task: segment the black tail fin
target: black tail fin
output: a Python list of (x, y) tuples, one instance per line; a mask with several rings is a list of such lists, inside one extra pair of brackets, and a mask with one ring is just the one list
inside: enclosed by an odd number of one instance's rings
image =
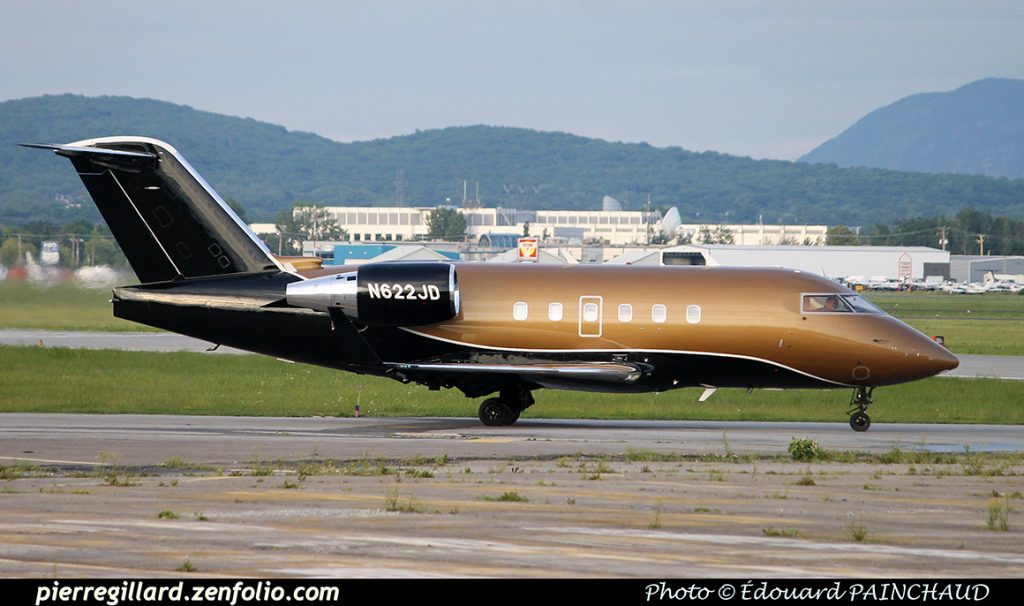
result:
[(267, 247), (177, 152), (173, 147), (159, 140), (135, 137), (109, 137), (59, 145), (31, 144), (27, 146), (54, 150), (57, 154), (70, 158), (74, 166), (139, 279), (144, 283), (194, 277), (256, 272), (282, 268)]

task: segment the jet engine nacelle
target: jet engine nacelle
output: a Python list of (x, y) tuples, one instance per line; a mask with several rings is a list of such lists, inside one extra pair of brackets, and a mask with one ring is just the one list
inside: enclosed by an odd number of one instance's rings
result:
[(286, 295), (289, 305), (325, 311), (331, 308), (339, 309), (348, 316), (368, 325), (383, 326), (420, 326), (447, 321), (459, 315), (460, 301), (455, 268), (452, 264), (431, 262), (396, 262), (361, 265), (358, 270), (289, 284)]

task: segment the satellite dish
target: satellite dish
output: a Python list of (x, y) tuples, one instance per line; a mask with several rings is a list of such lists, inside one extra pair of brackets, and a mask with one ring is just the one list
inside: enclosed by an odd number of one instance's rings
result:
[(606, 212), (618, 212), (622, 211), (622, 206), (620, 202), (616, 199), (610, 196), (605, 195), (602, 200), (602, 210)]
[(672, 207), (665, 215), (662, 219), (660, 229), (662, 235), (666, 237), (671, 237), (682, 222), (680, 214), (676, 207)]

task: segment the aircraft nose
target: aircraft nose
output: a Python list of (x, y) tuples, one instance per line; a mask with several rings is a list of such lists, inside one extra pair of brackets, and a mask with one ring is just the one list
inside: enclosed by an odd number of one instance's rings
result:
[(879, 353), (885, 353), (870, 365), (871, 380), (879, 383), (886, 381), (902, 382), (926, 378), (951, 370), (959, 366), (959, 360), (946, 348), (919, 331), (893, 318), (886, 318), (885, 330), (878, 331), (881, 336), (874, 339), (879, 348)]
[(933, 366), (936, 373), (942, 372), (954, 369), (959, 366), (959, 359), (943, 346), (933, 342), (933, 350), (927, 353), (929, 360)]
[(922, 335), (920, 335), (909, 349), (915, 352), (919, 368), (930, 375), (938, 374), (959, 367), (959, 360), (947, 348)]

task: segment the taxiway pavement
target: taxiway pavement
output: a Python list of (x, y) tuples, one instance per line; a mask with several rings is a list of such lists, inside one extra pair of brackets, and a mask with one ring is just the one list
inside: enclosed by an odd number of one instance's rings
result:
[[(844, 424), (587, 421), (524, 420), (510, 428), (486, 428), (473, 419), (277, 418), (112, 415), (2, 414), (0, 444), (4, 505), (0, 510), (0, 576), (172, 576), (190, 569), (203, 576), (474, 577), (885, 577), (909, 576), (942, 578), (1019, 576), (1024, 564), (1019, 505), (1023, 467), (1018, 454), (983, 454), (979, 450), (1024, 451), (1024, 431), (1021, 427), (875, 424), (867, 434), (856, 434)], [(792, 461), (786, 451), (792, 437), (810, 437), (830, 449), (888, 452), (890, 457), (848, 462)], [(969, 445), (973, 454), (904, 456), (892, 449), (961, 452)]]
[(697, 455), (731, 452), (785, 455), (792, 437), (810, 437), (829, 450), (883, 453), (896, 449), (938, 452), (1024, 452), (1024, 427), (999, 425), (873, 424), (868, 433), (853, 432), (847, 423), (584, 420), (545, 420), (524, 418), (511, 427), (487, 427), (470, 418), (332, 418), (232, 417), (172, 415), (96, 415), (11, 413), (0, 415), (0, 461), (17, 459), (37, 463), (56, 461), (92, 465), (102, 463), (99, 453), (116, 453), (120, 460), (135, 465), (153, 465), (176, 457), (207, 466), (230, 466), (258, 460), (298, 461), (314, 457), (330, 458), (443, 456), (481, 458), (587, 456), (624, 453), (630, 450)]

